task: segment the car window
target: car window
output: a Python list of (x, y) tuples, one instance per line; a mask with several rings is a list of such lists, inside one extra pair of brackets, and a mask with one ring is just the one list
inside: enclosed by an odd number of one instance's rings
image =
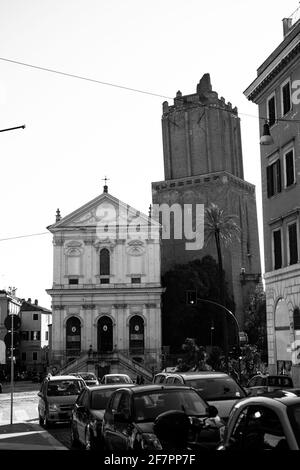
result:
[(258, 376), (257, 378), (256, 376), (255, 386), (263, 386), (265, 382), (263, 377)]
[(192, 387), (196, 389), (201, 396), (206, 400), (224, 400), (241, 398), (246, 396), (244, 391), (237, 383), (233, 378), (229, 377), (212, 377), (214, 378), (206, 377), (201, 377), (199, 378), (185, 379), (185, 384)]
[(174, 377), (167, 377), (165, 383), (168, 384), (173, 384), (174, 382)]
[(122, 392), (116, 392), (112, 399), (110, 403), (110, 407), (113, 412), (117, 412), (118, 407)]
[(128, 414), (130, 410), (130, 397), (128, 393), (127, 392), (123, 392), (121, 396), (119, 401), (117, 410), (119, 413)]
[(81, 386), (81, 381), (74, 379), (75, 380), (70, 379), (68, 380), (56, 380), (52, 382), (48, 382), (47, 392), (47, 396), (61, 396), (78, 395), (82, 387)]
[(165, 376), (163, 375), (157, 375), (154, 380), (154, 383), (162, 383), (164, 380)]
[(90, 373), (86, 374), (81, 374), (81, 377), (85, 380), (96, 380), (96, 376), (94, 374)]
[(89, 405), (90, 399), (88, 391), (87, 390), (83, 397), (82, 402), (82, 406), (86, 407), (84, 408), (89, 408)]
[(292, 405), (288, 407), (288, 415), (299, 447), (300, 447), (300, 404), (295, 404), (297, 405)]
[(247, 385), (247, 387), (251, 387), (256, 386), (256, 377), (252, 377), (249, 381)]
[(179, 379), (181, 378), (175, 377), (174, 382), (174, 384), (179, 385), (183, 385), (182, 381)]
[(91, 399), (91, 409), (97, 410), (101, 410), (106, 408), (107, 404), (112, 393), (113, 389), (106, 389), (104, 390), (96, 390), (92, 392)]
[(164, 390), (146, 392), (134, 396), (134, 414), (136, 421), (153, 421), (160, 414), (166, 411), (175, 410), (181, 410), (191, 416), (203, 416), (207, 415), (207, 405), (199, 396), (196, 391), (190, 390), (174, 390), (162, 389)]
[(264, 406), (251, 405), (243, 409), (240, 413), (230, 438), (229, 444), (236, 450), (257, 450), (288, 449), (288, 446), (286, 438), (282, 425), (278, 416), (272, 409)]
[(82, 405), (84, 397), (87, 393), (87, 390), (83, 390), (78, 397), (76, 403), (80, 406)]

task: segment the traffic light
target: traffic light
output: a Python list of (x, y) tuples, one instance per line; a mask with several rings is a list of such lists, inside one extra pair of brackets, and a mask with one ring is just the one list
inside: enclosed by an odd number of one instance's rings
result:
[(195, 305), (197, 302), (197, 291), (195, 290), (188, 290), (190, 291), (186, 291), (186, 303), (191, 305)]

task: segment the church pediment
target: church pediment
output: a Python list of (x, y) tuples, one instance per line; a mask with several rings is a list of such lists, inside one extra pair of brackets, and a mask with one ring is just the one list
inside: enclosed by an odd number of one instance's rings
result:
[(105, 230), (107, 226), (110, 229), (115, 226), (121, 227), (136, 226), (146, 227), (151, 223), (153, 228), (159, 228), (159, 223), (125, 203), (107, 193), (104, 193), (96, 198), (48, 227), (51, 232), (76, 227), (95, 227), (96, 231), (99, 228)]

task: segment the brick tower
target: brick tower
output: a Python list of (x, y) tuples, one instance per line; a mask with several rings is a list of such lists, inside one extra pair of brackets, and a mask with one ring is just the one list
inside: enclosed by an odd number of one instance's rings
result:
[[(165, 181), (151, 183), (153, 204), (178, 204), (182, 207), (186, 204), (204, 204), (205, 208), (212, 202), (225, 209), (227, 214), (235, 214), (241, 230), (240, 242), (223, 250), (223, 264), (228, 284), (236, 305), (236, 315), (242, 330), (243, 326), (243, 311), (251, 291), (260, 280), (261, 269), (256, 208), (255, 187), (243, 179), (243, 164), (240, 125), (237, 108), (233, 108), (230, 102), (226, 103), (223, 97), (219, 98), (217, 93), (211, 89), (210, 74), (205, 74), (197, 86), (196, 93), (184, 96), (178, 90), (173, 105), (163, 102), (162, 127)], [(171, 230), (171, 238), (162, 240), (162, 274), (178, 263), (184, 263), (211, 254), (217, 261), (217, 253), (213, 244), (199, 250), (186, 250), (186, 238), (175, 239)]]

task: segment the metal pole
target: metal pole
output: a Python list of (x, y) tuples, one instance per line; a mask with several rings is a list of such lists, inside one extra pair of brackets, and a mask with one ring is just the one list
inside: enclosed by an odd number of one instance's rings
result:
[(12, 314), (11, 331), (11, 407), (10, 424), (13, 424), (13, 399), (14, 379), (14, 360), (13, 362), (14, 355), (13, 357), (14, 352), (13, 333), (14, 333), (13, 324), (13, 316)]
[(20, 125), (22, 126), (18, 126), (10, 128), (4, 129), (0, 129), (0, 132), (8, 131), (12, 130), (21, 129), (19, 128), (25, 129), (26, 126), (24, 125)]

